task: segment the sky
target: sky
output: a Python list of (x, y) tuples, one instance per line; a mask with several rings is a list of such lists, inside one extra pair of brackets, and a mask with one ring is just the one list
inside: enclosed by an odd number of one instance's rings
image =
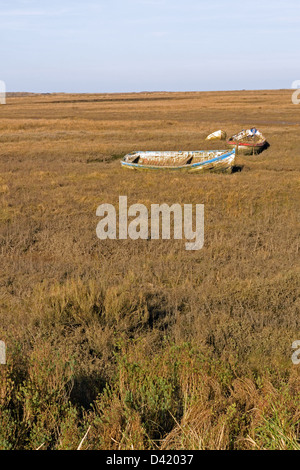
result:
[(290, 88), (293, 81), (300, 80), (299, 46), (300, 42), (300, 0), (251, 0), (244, 2), (237, 0), (59, 0), (0, 0), (0, 80), (5, 81), (7, 91), (108, 93), (113, 92), (168, 91), (198, 91)]

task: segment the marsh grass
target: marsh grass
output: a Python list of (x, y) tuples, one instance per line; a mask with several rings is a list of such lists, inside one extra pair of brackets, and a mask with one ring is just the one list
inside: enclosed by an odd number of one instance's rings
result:
[[(299, 335), (299, 165), (300, 145), (298, 108), (291, 104), (290, 90), (252, 92), (104, 95), (12, 95), (0, 110), (0, 135), (1, 305), (0, 338), (6, 342), (8, 364), (0, 367), (0, 449), (189, 449), (298, 449), (300, 405), (299, 370), (291, 361), (291, 344)], [(99, 241), (96, 236), (96, 208), (102, 203), (118, 204), (118, 195), (127, 195), (129, 204), (140, 202), (149, 208), (152, 203), (205, 204), (205, 242), (202, 251), (185, 252), (183, 240)], [(120, 167), (119, 158), (133, 150), (218, 148), (221, 144), (205, 142), (205, 136), (221, 127), (230, 135), (255, 124), (268, 139), (270, 147), (258, 156), (237, 157), (241, 171), (230, 174), (189, 175), (127, 172)]]

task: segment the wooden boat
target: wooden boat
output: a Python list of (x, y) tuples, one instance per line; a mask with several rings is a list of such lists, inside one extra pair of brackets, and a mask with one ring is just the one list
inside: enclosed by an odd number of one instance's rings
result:
[(225, 140), (227, 135), (226, 136), (226, 132), (222, 130), (218, 130), (213, 133), (208, 135), (205, 140)]
[(235, 148), (231, 150), (213, 150), (191, 151), (140, 151), (129, 153), (121, 160), (121, 164), (124, 168), (140, 170), (174, 170), (192, 172), (196, 172), (208, 170), (211, 171), (231, 171), (234, 164), (235, 156)]
[(266, 145), (266, 140), (262, 133), (256, 128), (244, 130), (233, 136), (227, 141), (227, 145), (232, 148), (236, 148), (238, 152), (242, 152), (244, 154), (252, 154), (261, 152)]

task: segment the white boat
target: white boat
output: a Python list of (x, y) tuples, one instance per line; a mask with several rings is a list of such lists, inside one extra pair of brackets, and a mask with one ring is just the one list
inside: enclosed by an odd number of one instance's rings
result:
[(219, 130), (209, 134), (206, 138), (206, 140), (225, 140), (227, 135), (225, 131)]
[(228, 146), (232, 148), (237, 148), (238, 152), (242, 152), (244, 154), (252, 154), (261, 152), (267, 144), (266, 140), (262, 133), (256, 128), (251, 129), (243, 130), (237, 134), (231, 137), (227, 142)]

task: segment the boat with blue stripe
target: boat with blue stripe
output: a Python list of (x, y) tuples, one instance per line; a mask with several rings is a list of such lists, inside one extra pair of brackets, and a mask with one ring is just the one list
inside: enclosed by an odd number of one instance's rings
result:
[(188, 151), (137, 151), (125, 155), (121, 161), (121, 165), (125, 168), (135, 170), (171, 170), (193, 172), (206, 171), (227, 172), (231, 171), (235, 161), (236, 152), (235, 148), (231, 150), (210, 150)]

